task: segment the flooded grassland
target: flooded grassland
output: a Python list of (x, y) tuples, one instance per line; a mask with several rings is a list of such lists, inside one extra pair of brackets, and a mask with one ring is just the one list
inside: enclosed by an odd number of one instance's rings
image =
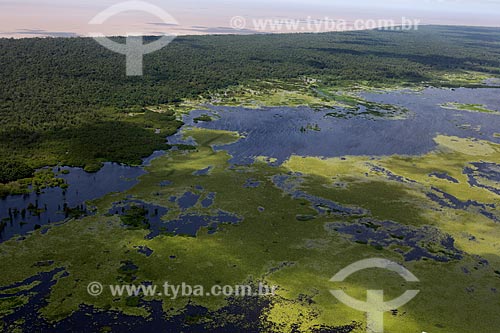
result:
[[(183, 115), (186, 125), (169, 143), (195, 145), (194, 149), (168, 151), (143, 167), (145, 171), (134, 175), (131, 184), (100, 197), (84, 199), (91, 212), (57, 225), (47, 224), (22, 238), (10, 237), (1, 244), (0, 311), (2, 329), (10, 331), (73, 327), (92, 314), (91, 328), (97, 330), (171, 327), (172, 331), (210, 329), (215, 331), (234, 330), (360, 332), (365, 331), (365, 315), (338, 302), (329, 291), (339, 286), (355, 298), (365, 299), (367, 289), (383, 289), (388, 300), (399, 296), (410, 287), (397, 276), (379, 269), (360, 272), (339, 285), (329, 281), (340, 269), (363, 258), (384, 257), (402, 264), (421, 280), (410, 288), (422, 290), (412, 302), (384, 316), (386, 332), (493, 332), (500, 324), (500, 209), (500, 140), (497, 136), (500, 118), (496, 113), (445, 108), (446, 104), (477, 105), (496, 111), (500, 101), (495, 89), (466, 89), (448, 90), (432, 88), (418, 91), (372, 92), (343, 97), (345, 103), (355, 103), (352, 107), (336, 105), (316, 107), (261, 107), (252, 109), (235, 106), (208, 105), (202, 110)], [(201, 297), (170, 299), (163, 297), (90, 297), (86, 286), (94, 280), (108, 286), (122, 283), (183, 284), (210, 286), (263, 283), (278, 286), (277, 295), (248, 300), (217, 297)]]

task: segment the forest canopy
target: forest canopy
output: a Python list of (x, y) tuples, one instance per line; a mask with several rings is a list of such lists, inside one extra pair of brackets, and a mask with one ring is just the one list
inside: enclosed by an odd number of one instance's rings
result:
[[(376, 30), (335, 33), (307, 34), (189, 36), (176, 38), (168, 47), (145, 57), (145, 75), (141, 77), (125, 77), (125, 57), (107, 50), (90, 38), (62, 38), (0, 39), (0, 142), (1, 182), (27, 176), (29, 170), (47, 165), (64, 164), (84, 167), (93, 171), (104, 161), (135, 164), (156, 149), (166, 148), (165, 136), (174, 133), (181, 124), (172, 113), (161, 115), (143, 109), (150, 105), (170, 104), (254, 80), (291, 80), (306, 76), (321, 79), (324, 84), (334, 86), (364, 81), (374, 84), (387, 83), (442, 84), (435, 79), (446, 73), (470, 71), (500, 76), (500, 30), (491, 28), (437, 27), (420, 27), (419, 31), (392, 31)], [(4, 163), (14, 158), (20, 170), (12, 170), (14, 165)], [(137, 110), (138, 117), (125, 117), (131, 110)], [(160, 136), (153, 128), (163, 128)]]

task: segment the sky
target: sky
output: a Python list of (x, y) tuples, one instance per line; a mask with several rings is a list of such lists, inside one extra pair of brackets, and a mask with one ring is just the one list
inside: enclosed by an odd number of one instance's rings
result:
[(238, 33), (242, 34), (276, 32), (317, 32), (341, 30), (372, 28), (383, 25), (401, 25), (402, 23), (483, 26), (500, 26), (500, 0), (386, 0), (382, 1), (370, 0), (255, 0), (251, 1), (237, 0), (146, 0), (154, 8), (147, 13), (142, 10), (149, 6), (144, 3), (128, 7), (137, 9), (116, 13), (97, 25), (89, 24), (91, 20), (111, 6), (128, 2), (117, 0), (0, 0), (0, 37), (75, 36), (87, 36), (99, 33), (107, 35), (148, 34), (173, 34), (177, 35)]

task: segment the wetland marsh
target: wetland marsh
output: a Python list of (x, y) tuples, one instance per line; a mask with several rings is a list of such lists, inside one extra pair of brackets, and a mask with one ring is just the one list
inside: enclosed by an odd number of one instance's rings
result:
[[(167, 143), (190, 145), (191, 149), (175, 149), (157, 154), (139, 169), (107, 164), (98, 174), (88, 174), (77, 168), (60, 175), (70, 185), (66, 190), (51, 188), (26, 196), (9, 196), (1, 202), (2, 214), (36, 202), (46, 209), (23, 226), (41, 225), (40, 230), (21, 229), (19, 214), (5, 227), (0, 252), (4, 274), (0, 275), (0, 312), (4, 331), (62, 329), (83, 323), (87, 315), (92, 315), (91, 330), (102, 331), (168, 327), (171, 332), (182, 330), (244, 331), (361, 332), (365, 329), (364, 314), (346, 307), (332, 298), (330, 278), (342, 268), (362, 258), (385, 257), (404, 265), (419, 277), (421, 294), (408, 306), (385, 315), (386, 332), (489, 332), (499, 326), (500, 258), (500, 182), (500, 139), (498, 133), (500, 115), (441, 107), (447, 103), (476, 104), (495, 109), (500, 103), (497, 89), (427, 89), (358, 93), (359, 106), (287, 106), (247, 108), (235, 105), (203, 105), (203, 109), (179, 113), (185, 124)], [(215, 284), (264, 283), (280, 287), (274, 297), (242, 299), (218, 297), (169, 299), (151, 296), (132, 300), (125, 297), (90, 297), (85, 287), (97, 278), (106, 286), (131, 279), (136, 283), (162, 284), (167, 277), (170, 283)], [(389, 273), (373, 271), (358, 274), (341, 286), (361, 300), (368, 289), (383, 285), (388, 298), (399, 296), (407, 287)], [(60, 224), (47, 223), (65, 220), (59, 212), (64, 205), (92, 207), (92, 211)], [(399, 113), (365, 112), (367, 105)]]

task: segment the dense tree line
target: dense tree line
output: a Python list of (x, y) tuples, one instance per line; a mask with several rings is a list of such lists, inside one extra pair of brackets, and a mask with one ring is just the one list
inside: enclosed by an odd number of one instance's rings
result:
[(5, 183), (19, 179), (26, 178), (30, 177), (34, 171), (34, 170), (24, 163), (22, 162), (10, 160), (4, 160), (0, 162), (0, 183)]
[[(123, 116), (123, 109), (176, 102), (250, 80), (267, 79), (292, 79), (304, 76), (320, 77), (328, 84), (341, 84), (363, 80), (375, 83), (404, 81), (409, 82), (432, 81), (436, 73), (463, 70), (500, 74), (500, 30), (486, 28), (422, 27), (417, 31), (366, 31), (316, 34), (199, 36), (179, 37), (166, 48), (145, 57), (145, 77), (125, 77), (125, 57), (107, 50), (90, 38), (0, 39), (0, 162), (16, 157), (31, 167), (37, 167), (47, 163), (62, 162), (79, 165), (91, 165), (104, 160), (132, 163), (163, 144), (145, 124), (148, 120), (129, 122)], [(180, 124), (173, 119), (162, 119), (162, 126), (174, 133)]]

